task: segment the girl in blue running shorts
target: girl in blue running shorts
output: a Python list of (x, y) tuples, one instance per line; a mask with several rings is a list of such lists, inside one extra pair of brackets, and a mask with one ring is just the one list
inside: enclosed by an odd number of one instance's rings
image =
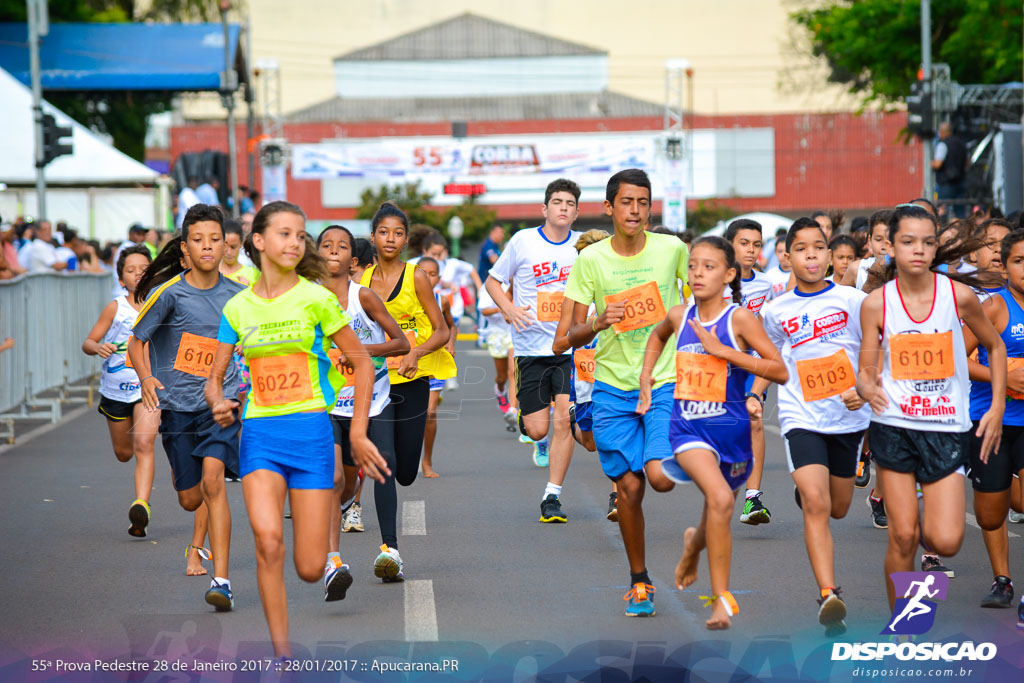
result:
[(224, 306), (211, 373), (204, 394), (216, 422), (224, 427), (234, 423), (238, 402), (224, 396), (221, 380), (230, 367), (235, 347), (240, 344), (251, 374), (252, 388), (242, 409), (243, 425), (240, 458), (243, 491), (256, 545), (258, 585), (276, 657), (289, 655), (287, 599), (283, 574), (284, 558), (283, 526), (285, 497), (289, 498), (294, 530), (294, 562), (299, 577), (308, 583), (321, 580), (327, 556), (335, 471), (334, 436), (328, 413), (343, 382), (328, 354), (332, 342), (340, 349), (342, 363), (353, 367), (354, 400), (349, 439), (354, 459), (368, 477), (381, 481), (387, 464), (366, 434), (374, 377), (374, 366), (333, 293), (310, 280), (323, 281), (328, 275), (326, 264), (305, 232), (305, 215), (298, 206), (280, 201), (266, 204), (255, 217), (245, 250), (261, 274), (252, 288), (243, 289)]
[[(731, 244), (718, 237), (704, 237), (694, 242), (689, 261), (689, 282), (695, 301), (695, 307), (673, 306), (666, 318), (654, 328), (646, 347), (638, 412), (644, 413), (650, 405), (652, 381), (650, 371), (671, 336), (677, 335), (675, 400), (668, 433), (674, 456), (661, 461), (664, 474), (676, 482), (694, 481), (706, 498), (700, 525), (684, 532), (684, 551), (674, 574), (679, 591), (695, 582), (700, 552), (707, 546), (713, 596), (706, 598), (713, 611), (705, 626), (710, 630), (727, 629), (739, 607), (728, 589), (732, 543), (729, 525), (737, 493), (746, 482), (753, 461), (750, 422), (745, 399), (747, 377), (752, 374), (782, 384), (788, 380), (787, 370), (756, 315), (738, 304), (740, 300), (739, 270)], [(726, 286), (732, 289), (732, 302), (726, 296)]]

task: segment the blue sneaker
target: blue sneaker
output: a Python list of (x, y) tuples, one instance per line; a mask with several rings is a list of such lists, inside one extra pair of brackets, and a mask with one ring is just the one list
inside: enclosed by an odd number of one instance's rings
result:
[(533, 460), (536, 466), (543, 468), (548, 467), (549, 461), (548, 448), (549, 444), (547, 439), (534, 442)]
[(656, 613), (651, 596), (657, 591), (653, 585), (644, 583), (635, 583), (630, 591), (623, 598), (628, 604), (625, 612), (626, 616), (637, 617), (647, 617), (654, 616)]
[(1017, 628), (1023, 630), (1024, 630), (1024, 597), (1022, 597), (1021, 601), (1018, 607), (1018, 619)]
[(229, 586), (225, 584), (219, 584), (214, 580), (212, 585), (205, 594), (205, 602), (215, 607), (216, 612), (224, 612), (231, 611), (233, 607), (233, 595)]
[(531, 438), (524, 434), (520, 433), (518, 439), (520, 443), (528, 445), (535, 443)]

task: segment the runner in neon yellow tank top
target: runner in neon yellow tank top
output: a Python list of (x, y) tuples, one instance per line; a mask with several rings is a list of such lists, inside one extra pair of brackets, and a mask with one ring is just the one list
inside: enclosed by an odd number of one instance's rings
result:
[(240, 343), (250, 369), (253, 388), (244, 406), (240, 466), (244, 494), (258, 554), (257, 574), (261, 598), (276, 656), (289, 656), (287, 601), (283, 573), (282, 528), (286, 493), (290, 500), (294, 533), (294, 560), (298, 576), (308, 582), (318, 581), (323, 573), (334, 481), (334, 439), (327, 410), (333, 406), (343, 380), (327, 355), (332, 340), (354, 369), (354, 401), (350, 440), (354, 458), (368, 476), (379, 480), (389, 473), (385, 462), (366, 434), (374, 371), (373, 364), (331, 292), (309, 280), (326, 278), (326, 265), (305, 233), (305, 216), (297, 205), (275, 201), (263, 207), (255, 218), (246, 251), (262, 273), (254, 286), (238, 293), (224, 307), (213, 366), (204, 394), (218, 424), (233, 424), (237, 401), (225, 400), (221, 385), (236, 345)]
[[(411, 351), (397, 359), (390, 359), (391, 402), (394, 407), (393, 421), (395, 458), (395, 480), (403, 486), (410, 486), (417, 476), (424, 439), (430, 389), (429, 378), (446, 379), (455, 375), (456, 370), (453, 358), (443, 347), (449, 340), (449, 331), (435, 298), (427, 275), (414, 265), (403, 262), (400, 257), (408, 236), (408, 218), (396, 205), (385, 202), (378, 210), (372, 221), (371, 237), (377, 249), (377, 264), (364, 272), (361, 284), (370, 287), (385, 302), (385, 306), (405, 333), (416, 336)], [(375, 574), (386, 582), (404, 580), (404, 565), (396, 547), (383, 545), (375, 566)]]

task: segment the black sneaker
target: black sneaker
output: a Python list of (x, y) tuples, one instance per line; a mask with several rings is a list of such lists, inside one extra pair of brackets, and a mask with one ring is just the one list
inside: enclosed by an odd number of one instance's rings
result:
[(942, 560), (938, 555), (930, 554), (923, 554), (921, 562), (921, 571), (927, 572), (932, 571), (945, 573), (948, 577), (953, 578), (955, 575), (955, 571), (947, 567), (943, 564)]
[(618, 521), (617, 494), (616, 492), (611, 492), (609, 496), (609, 503), (606, 517), (609, 521), (616, 522)]
[(980, 604), (981, 608), (1011, 608), (1014, 594), (1011, 578), (1004, 576), (997, 576), (990, 591), (982, 600)]
[(847, 613), (846, 605), (840, 596), (841, 589), (837, 587), (832, 589), (827, 597), (818, 600), (819, 608), (819, 623), (825, 627), (826, 637), (834, 637), (845, 633), (847, 629), (844, 619)]
[(870, 452), (864, 452), (861, 455), (858, 465), (855, 481), (855, 486), (858, 488), (866, 488), (869, 484), (871, 478), (870, 461)]
[(540, 506), (541, 510), (540, 522), (549, 523), (563, 523), (567, 522), (567, 517), (562, 510), (559, 499), (555, 494), (548, 494), (542, 502)]
[(802, 502), (798, 487), (794, 487), (794, 496), (797, 507), (802, 510)]
[(751, 525), (758, 525), (764, 523), (770, 523), (771, 519), (770, 511), (765, 507), (761, 501), (761, 493), (751, 498), (745, 498), (744, 502), (744, 506), (740, 516), (740, 522)]
[(888, 522), (884, 507), (884, 503), (881, 499), (876, 502), (870, 496), (866, 498), (866, 503), (870, 510), (873, 524), (876, 529), (888, 529)]

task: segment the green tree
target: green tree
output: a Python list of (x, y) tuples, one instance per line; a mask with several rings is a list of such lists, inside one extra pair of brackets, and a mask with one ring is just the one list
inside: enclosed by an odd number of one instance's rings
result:
[[(110, 136), (116, 148), (139, 161), (145, 156), (145, 138), (149, 115), (169, 111), (174, 93), (159, 91), (90, 91), (86, 92), (44, 91), (44, 98), (75, 120), (97, 132)], [(134, 21), (213, 21), (219, 17), (218, 4), (210, 0), (153, 0), (145, 5), (145, 9), (137, 8), (135, 0), (48, 0), (50, 22), (122, 23)], [(0, 22), (27, 22), (26, 0), (0, 0)]]
[(490, 229), (497, 222), (497, 212), (477, 203), (473, 197), (468, 197), (461, 205), (449, 208), (444, 214), (442, 232), (447, 236), (447, 229), (448, 221), (457, 214), (464, 224), (464, 234), (461, 241), (466, 242), (482, 240)]
[(713, 200), (699, 200), (695, 209), (687, 211), (687, 228), (698, 234), (702, 233), (715, 226), (720, 222), (731, 218), (737, 215), (736, 211), (730, 207), (720, 204)]
[[(916, 79), (921, 60), (919, 0), (829, 0), (813, 8), (801, 9), (790, 14), (791, 21), (809, 37), (809, 53), (823, 59), (830, 69), (828, 81), (844, 85), (850, 93), (860, 96), (863, 103), (895, 104), (909, 92), (910, 84)], [(1023, 51), (1024, 20), (1019, 0), (931, 0), (933, 61), (949, 63), (953, 80), (963, 83), (995, 84), (1020, 80)]]
[(440, 230), (444, 223), (442, 214), (428, 207), (433, 195), (420, 189), (420, 181), (416, 181), (393, 186), (383, 185), (375, 189), (367, 189), (360, 195), (360, 203), (356, 217), (362, 219), (371, 219), (382, 202), (391, 201), (404, 211), (409, 218), (411, 224), (423, 224)]

